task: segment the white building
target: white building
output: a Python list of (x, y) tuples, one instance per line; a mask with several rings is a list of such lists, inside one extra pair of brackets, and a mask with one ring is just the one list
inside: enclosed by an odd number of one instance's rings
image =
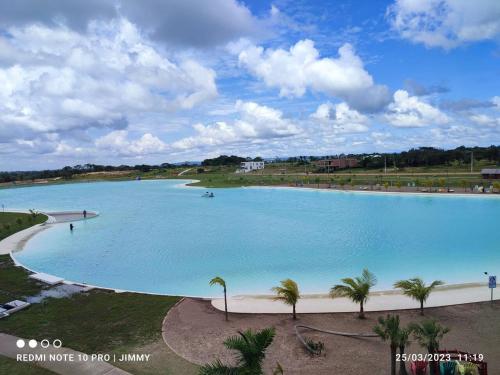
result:
[(242, 162), (240, 165), (240, 169), (236, 172), (241, 173), (245, 173), (250, 172), (254, 170), (259, 170), (264, 169), (264, 161), (250, 161), (246, 162)]

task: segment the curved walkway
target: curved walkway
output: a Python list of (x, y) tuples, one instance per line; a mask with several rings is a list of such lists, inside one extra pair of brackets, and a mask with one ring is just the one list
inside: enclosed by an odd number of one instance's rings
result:
[[(437, 288), (430, 296), (425, 307), (438, 307), (469, 303), (489, 301), (491, 294), (487, 284), (476, 283), (468, 284), (446, 285)], [(228, 299), (228, 311), (236, 313), (289, 313), (291, 308), (280, 301), (273, 300), (273, 296), (249, 296), (235, 296)], [(346, 298), (339, 298), (333, 299), (326, 295), (303, 295), (297, 304), (297, 313), (359, 312), (359, 305), (352, 302)], [(389, 291), (373, 292), (365, 305), (365, 311), (380, 311), (414, 309), (419, 307), (418, 302), (404, 295), (398, 289)], [(221, 297), (211, 301), (212, 305), (220, 311), (224, 311), (224, 301)], [(500, 299), (500, 291), (495, 291), (494, 296), (495, 301)]]
[[(44, 349), (39, 346), (33, 349), (27, 346), (28, 339), (23, 339), (26, 343), (25, 347), (21, 349), (17, 347), (16, 343), (19, 337), (0, 333), (0, 355), (16, 359), (18, 355), (29, 354), (44, 355), (45, 359), (41, 361), (29, 362), (59, 374), (68, 375), (66, 374), (79, 375), (127, 375), (129, 373), (114, 366), (106, 362), (80, 361), (78, 356), (85, 354), (68, 348), (61, 347), (57, 349), (52, 347)], [(51, 354), (67, 356), (73, 355), (73, 361), (50, 361), (48, 359)]]

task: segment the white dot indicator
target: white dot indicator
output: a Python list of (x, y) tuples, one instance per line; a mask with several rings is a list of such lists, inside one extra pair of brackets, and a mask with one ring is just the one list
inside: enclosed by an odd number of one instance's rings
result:
[(62, 344), (61, 340), (57, 339), (53, 341), (53, 347), (56, 348), (61, 348)]
[(24, 348), (25, 344), (25, 341), (21, 339), (18, 339), (16, 342), (16, 346), (19, 348)]
[(42, 348), (46, 349), (47, 348), (51, 345), (50, 344), (49, 340), (45, 339), (43, 339), (40, 344)]
[(28, 344), (30, 348), (36, 348), (38, 344), (36, 340), (32, 339), (31, 339)]

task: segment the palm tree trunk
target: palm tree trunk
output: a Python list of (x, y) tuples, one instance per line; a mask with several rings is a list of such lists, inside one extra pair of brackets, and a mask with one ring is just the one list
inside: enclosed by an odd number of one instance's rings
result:
[(424, 313), (424, 302), (422, 299), (420, 302), (420, 315), (422, 315), (423, 317)]
[(403, 359), (404, 357), (405, 348), (404, 346), (400, 346), (399, 348), (400, 352), (400, 366), (399, 375), (407, 375), (406, 367), (405, 362)]
[(391, 375), (396, 375), (396, 355), (397, 347), (393, 345), (391, 345)]
[(297, 305), (293, 304), (293, 319), (296, 319), (296, 306)]
[(225, 310), (225, 320), (228, 321), (228, 316), (227, 299), (226, 288), (224, 288), (224, 294)]
[(360, 304), (360, 308), (359, 317), (360, 319), (364, 319), (365, 318), (364, 311), (363, 301), (361, 301)]
[(430, 370), (430, 374), (433, 375), (439, 375), (439, 365), (437, 361), (433, 360), (435, 351), (433, 350), (429, 350), (429, 354), (431, 355), (431, 361), (429, 362)]

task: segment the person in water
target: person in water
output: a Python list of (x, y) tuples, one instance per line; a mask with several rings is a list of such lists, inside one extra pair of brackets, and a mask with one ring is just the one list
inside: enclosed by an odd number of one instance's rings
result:
[(72, 223), (70, 223), (70, 231), (73, 231), (74, 227)]
[(87, 216), (87, 211), (85, 210), (83, 210), (83, 217), (86, 218)]

